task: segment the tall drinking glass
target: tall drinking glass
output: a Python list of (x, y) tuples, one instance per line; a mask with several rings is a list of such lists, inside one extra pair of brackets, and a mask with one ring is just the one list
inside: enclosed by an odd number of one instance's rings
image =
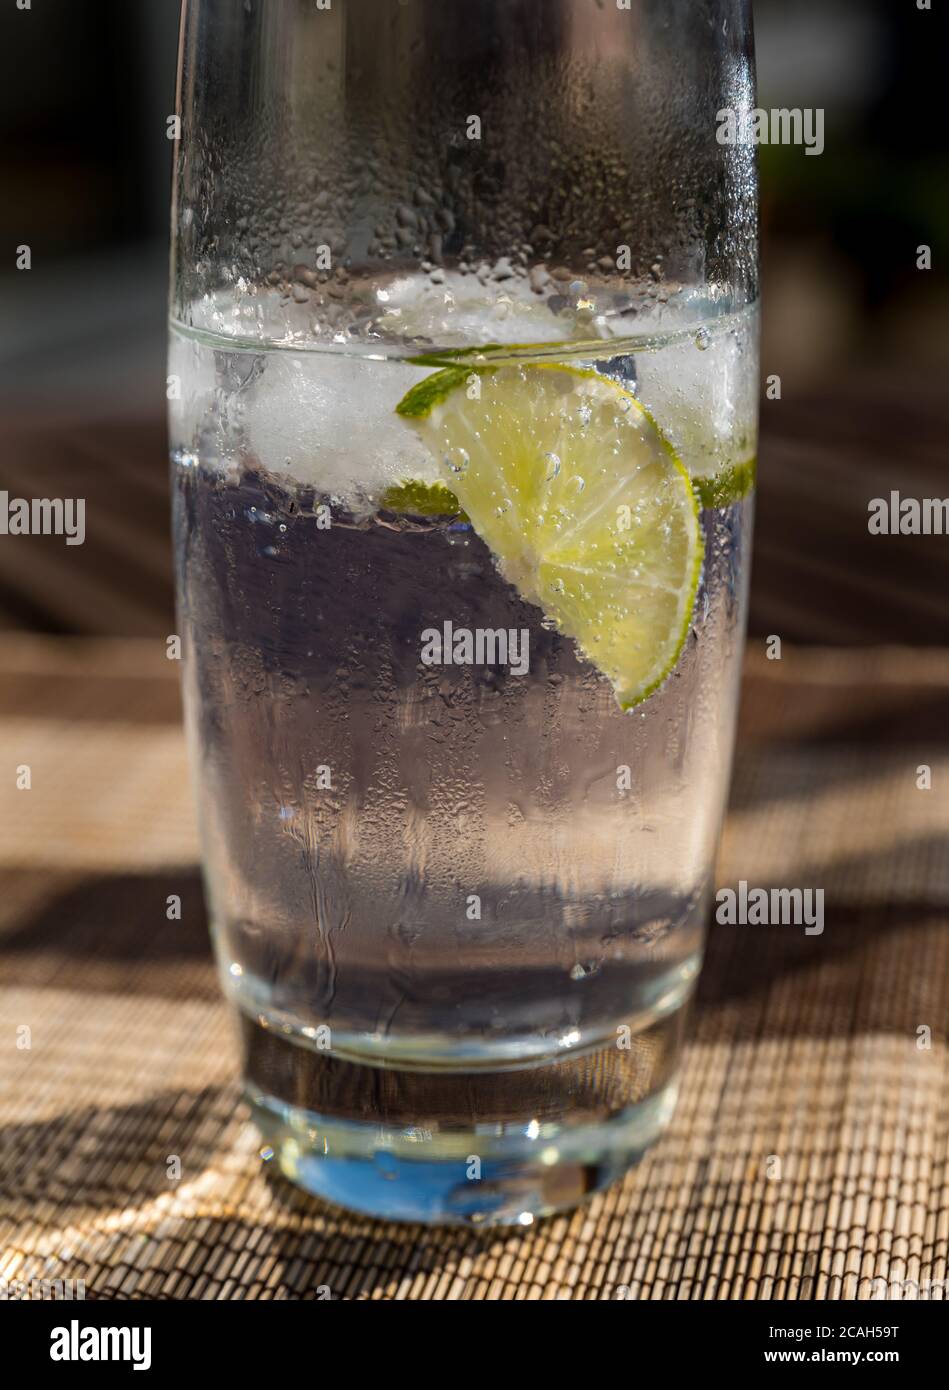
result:
[(686, 1007), (697, 977), (730, 762), (743, 634), (756, 444), (756, 180), (752, 148), (721, 140), (723, 109), (740, 117), (754, 105), (750, 4), (733, 0), (186, 0), (182, 24), (169, 374), (176, 547), (187, 710), (217, 962), (241, 1032), (245, 1089), (268, 1156), (298, 1184), (343, 1205), (391, 1218), (513, 1224), (568, 1206), (622, 1174), (660, 1134), (674, 1107)]

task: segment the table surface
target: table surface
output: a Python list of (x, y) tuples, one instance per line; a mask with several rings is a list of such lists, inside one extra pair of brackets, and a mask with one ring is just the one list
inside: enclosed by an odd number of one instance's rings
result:
[[(328, 1286), (333, 1297), (367, 1299), (776, 1299), (869, 1297), (885, 1284), (941, 1288), (949, 1252), (949, 846), (945, 787), (949, 772), (949, 653), (891, 648), (851, 651), (786, 647), (776, 663), (753, 647), (746, 662), (740, 746), (718, 881), (823, 887), (827, 928), (821, 938), (788, 928), (713, 927), (692, 1028), (679, 1107), (668, 1133), (628, 1178), (575, 1213), (511, 1233), (393, 1227), (342, 1214), (298, 1193), (263, 1165), (236, 1086), (236, 1054), (210, 959), (174, 667), (160, 641), (0, 636), (0, 904), (0, 1169), (0, 1279), (83, 1279), (87, 1298), (307, 1298)], [(32, 789), (18, 792), (9, 769), (30, 764)], [(167, 921), (166, 897), (181, 895), (182, 920)], [(933, 791), (917, 788), (917, 767), (931, 766)], [(180, 1179), (169, 1178), (169, 1157), (180, 1158)]]

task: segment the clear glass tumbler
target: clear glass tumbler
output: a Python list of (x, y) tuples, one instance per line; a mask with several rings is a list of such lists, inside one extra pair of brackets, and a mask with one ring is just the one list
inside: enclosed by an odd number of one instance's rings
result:
[(528, 1224), (621, 1176), (663, 1130), (675, 1103), (685, 1013), (699, 968), (734, 734), (748, 569), (758, 410), (755, 151), (720, 141), (721, 112), (754, 106), (750, 4), (730, 0), (186, 0), (182, 24), (169, 373), (176, 547), (186, 702), (216, 956), (240, 1029), (246, 1092), (267, 1153), (293, 1181), (341, 1205), (400, 1220)]

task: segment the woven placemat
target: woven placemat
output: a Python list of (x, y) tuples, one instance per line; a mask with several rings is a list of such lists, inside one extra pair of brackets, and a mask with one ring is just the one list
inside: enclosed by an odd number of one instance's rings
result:
[[(236, 1051), (210, 963), (174, 668), (160, 644), (0, 638), (0, 760), (7, 769), (30, 764), (32, 789), (18, 792), (8, 772), (0, 798), (0, 1282), (0, 1297), (16, 1282), (83, 1281), (86, 1298), (543, 1299), (773, 1299), (943, 1296), (949, 1274), (949, 842), (944, 788), (949, 778), (949, 656), (926, 652), (786, 651), (779, 663), (752, 652), (747, 665), (739, 758), (719, 869), (720, 882), (823, 886), (827, 929), (820, 938), (783, 928), (714, 927), (694, 1017), (680, 1104), (669, 1132), (628, 1178), (575, 1213), (508, 1234), (390, 1226), (344, 1215), (303, 1196), (263, 1166), (236, 1087)], [(182, 920), (166, 920), (168, 894), (182, 896)], [(916, 786), (919, 765), (932, 768), (932, 792)]]

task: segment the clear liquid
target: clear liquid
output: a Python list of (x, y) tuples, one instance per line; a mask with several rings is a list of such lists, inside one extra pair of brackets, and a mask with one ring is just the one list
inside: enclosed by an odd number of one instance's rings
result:
[[(246, 1018), (313, 1052), (404, 1068), (514, 1066), (577, 1054), (615, 1040), (620, 1029), (641, 1035), (682, 1005), (696, 974), (728, 774), (743, 628), (751, 510), (749, 498), (703, 512), (705, 565), (690, 635), (673, 676), (642, 706), (623, 714), (608, 682), (503, 579), (487, 547), (467, 524), (396, 516), (378, 505), (386, 484), (411, 476), (437, 477), (437, 466), (392, 412), (405, 389), (428, 372), (396, 355), (349, 357), (176, 333), (172, 359), (182, 364), (187, 395), (174, 432), (175, 522), (188, 709), (217, 952), (226, 988)], [(633, 386), (695, 468), (740, 462), (753, 447), (753, 422), (734, 398), (750, 377), (754, 357), (739, 341), (753, 326), (674, 334), (594, 362)], [(421, 632), (449, 621), (456, 627), (529, 630), (531, 663), (522, 677), (501, 666), (424, 667), (419, 658)]]

